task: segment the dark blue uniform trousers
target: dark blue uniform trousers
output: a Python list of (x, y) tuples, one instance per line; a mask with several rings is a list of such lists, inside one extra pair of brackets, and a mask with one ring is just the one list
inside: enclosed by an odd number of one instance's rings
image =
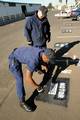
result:
[(17, 95), (20, 101), (20, 102), (24, 101), (25, 96), (25, 92), (23, 80), (22, 66), (21, 64), (14, 56), (13, 51), (12, 53), (9, 57), (9, 68), (16, 80), (16, 85)]

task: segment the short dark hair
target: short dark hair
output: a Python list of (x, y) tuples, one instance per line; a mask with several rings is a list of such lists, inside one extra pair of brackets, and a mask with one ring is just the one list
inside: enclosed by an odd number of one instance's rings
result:
[(55, 50), (54, 50), (50, 48), (46, 48), (44, 51), (44, 53), (49, 59), (49, 61), (52, 65), (54, 62), (55, 54)]
[(41, 10), (43, 14), (45, 17), (48, 11), (48, 8), (46, 6), (42, 6), (39, 8), (40, 12)]

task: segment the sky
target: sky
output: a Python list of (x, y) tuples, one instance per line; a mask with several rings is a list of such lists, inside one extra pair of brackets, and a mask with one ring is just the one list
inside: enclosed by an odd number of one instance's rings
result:
[[(1, 1), (9, 1), (13, 2), (18, 1), (16, 2), (20, 2), (24, 3), (22, 2), (27, 3), (39, 3), (43, 5), (48, 5), (50, 2), (51, 4), (52, 2), (53, 6), (59, 4), (59, 0), (0, 0)], [(74, 1), (76, 0), (68, 0), (68, 3), (72, 5), (73, 3), (74, 5)], [(64, 5), (66, 1), (66, 0), (62, 0), (63, 2)]]

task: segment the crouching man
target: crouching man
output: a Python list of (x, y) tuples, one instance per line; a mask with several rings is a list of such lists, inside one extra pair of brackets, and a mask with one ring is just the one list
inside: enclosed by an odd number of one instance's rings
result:
[(22, 64), (26, 64), (27, 66), (26, 74), (26, 78), (33, 87), (39, 92), (43, 89), (40, 88), (42, 87), (35, 83), (35, 82), (32, 77), (33, 76), (33, 72), (38, 70), (39, 68), (41, 69), (40, 65), (41, 66), (42, 63), (45, 67), (46, 65), (46, 70), (47, 68), (47, 66), (50, 61), (54, 58), (54, 51), (51, 49), (45, 49), (45, 50), (35, 47), (21, 47), (19, 48), (14, 49), (10, 55), (9, 56), (9, 68), (16, 80), (16, 83), (17, 95), (19, 99), (20, 106), (25, 110), (30, 112), (31, 110), (32, 112), (32, 108), (27, 104), (26, 105), (25, 98), (25, 90), (24, 86), (23, 79)]

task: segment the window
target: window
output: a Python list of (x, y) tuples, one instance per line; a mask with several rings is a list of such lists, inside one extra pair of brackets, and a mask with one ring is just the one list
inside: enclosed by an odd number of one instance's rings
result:
[(32, 5), (34, 4), (29, 4), (30, 7), (34, 6)]
[(16, 3), (8, 3), (10, 7), (15, 7), (16, 5)]

